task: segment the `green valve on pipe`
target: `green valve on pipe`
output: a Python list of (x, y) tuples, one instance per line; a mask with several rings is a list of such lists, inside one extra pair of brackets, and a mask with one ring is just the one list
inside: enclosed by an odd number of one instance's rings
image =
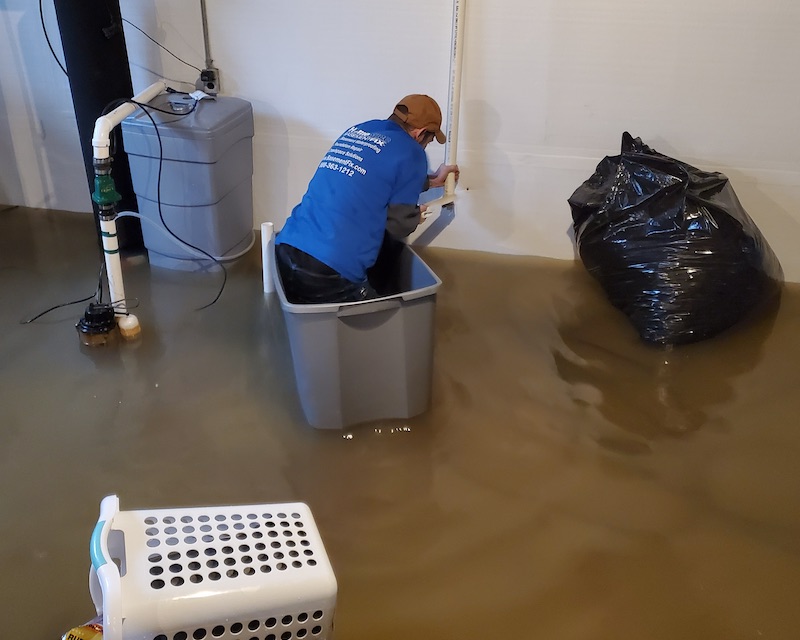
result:
[(94, 202), (101, 206), (110, 205), (115, 203), (121, 200), (121, 195), (115, 189), (113, 178), (109, 175), (95, 176), (94, 183), (94, 190), (91, 197)]

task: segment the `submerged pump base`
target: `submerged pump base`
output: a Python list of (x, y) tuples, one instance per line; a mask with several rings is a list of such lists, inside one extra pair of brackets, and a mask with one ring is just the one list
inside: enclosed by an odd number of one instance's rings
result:
[(91, 303), (86, 309), (84, 316), (76, 323), (76, 330), (83, 345), (90, 346), (101, 346), (115, 341), (119, 334), (125, 341), (130, 342), (138, 339), (141, 335), (141, 327), (137, 317), (131, 313), (117, 318), (113, 307), (108, 304)]
[(111, 305), (105, 304), (92, 303), (87, 306), (83, 317), (76, 324), (76, 328), (79, 338), (84, 345), (89, 346), (99, 346), (104, 345), (115, 339), (116, 320), (114, 310)]

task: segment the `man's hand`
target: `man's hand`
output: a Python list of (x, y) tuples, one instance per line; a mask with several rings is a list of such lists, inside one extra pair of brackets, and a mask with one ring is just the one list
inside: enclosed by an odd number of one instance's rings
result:
[(452, 173), (455, 177), (457, 183), (459, 176), (459, 169), (457, 165), (453, 165), (441, 164), (435, 173), (429, 176), (429, 187), (432, 188), (444, 186), (448, 175)]

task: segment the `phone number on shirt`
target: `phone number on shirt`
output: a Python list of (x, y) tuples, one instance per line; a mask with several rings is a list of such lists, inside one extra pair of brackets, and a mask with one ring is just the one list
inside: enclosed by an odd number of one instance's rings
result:
[(352, 177), (355, 173), (359, 173), (362, 175), (366, 175), (366, 170), (361, 167), (356, 165), (351, 168), (347, 166), (332, 162), (324, 161), (319, 164), (319, 168), (324, 169), (330, 169), (344, 174), (349, 177)]

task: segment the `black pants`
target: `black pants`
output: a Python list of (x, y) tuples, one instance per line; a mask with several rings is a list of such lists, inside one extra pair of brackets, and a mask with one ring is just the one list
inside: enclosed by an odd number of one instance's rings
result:
[(340, 302), (355, 302), (378, 297), (378, 295), (369, 282), (356, 283), (349, 281), (333, 269), (310, 255), (290, 245), (278, 243), (275, 247), (276, 260), (285, 294), (289, 302), (297, 304), (314, 304)]

